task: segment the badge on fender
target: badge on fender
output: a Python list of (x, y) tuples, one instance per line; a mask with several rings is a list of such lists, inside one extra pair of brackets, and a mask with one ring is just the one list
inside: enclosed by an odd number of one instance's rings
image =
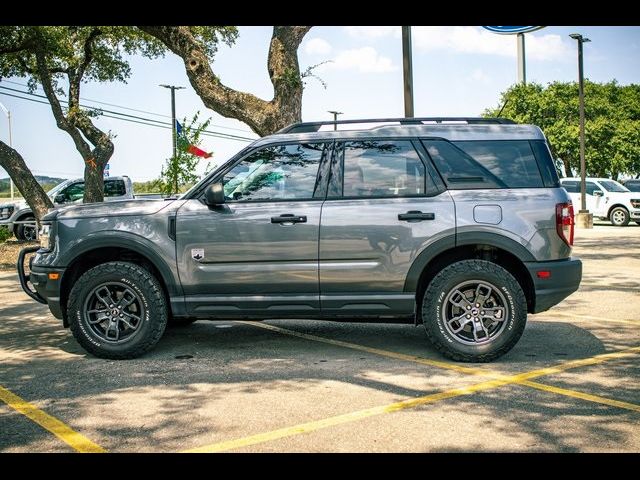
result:
[(202, 248), (197, 248), (195, 249), (191, 249), (191, 254), (192, 258), (198, 261), (202, 260), (204, 257), (204, 249)]

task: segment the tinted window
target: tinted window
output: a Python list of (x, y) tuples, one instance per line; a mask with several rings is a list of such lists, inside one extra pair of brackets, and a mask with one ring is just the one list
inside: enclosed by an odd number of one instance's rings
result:
[(104, 180), (104, 197), (111, 197), (122, 196), (126, 194), (126, 189), (124, 180)]
[(504, 182), (510, 188), (532, 188), (543, 187), (542, 177), (532, 150), (528, 141), (462, 141), (454, 143), (476, 161)]
[(409, 141), (360, 141), (344, 143), (343, 197), (399, 197), (425, 195), (425, 168), (417, 153)]
[(561, 186), (565, 188), (567, 192), (572, 193), (578, 193), (580, 192), (579, 183), (575, 181), (563, 181), (562, 183), (561, 181)]
[(601, 180), (600, 183), (607, 191), (612, 192), (616, 192), (621, 193), (629, 191), (626, 187), (613, 180)]
[(318, 167), (325, 148), (324, 144), (296, 144), (267, 147), (252, 154), (232, 168), (223, 178), (224, 191), (228, 201), (261, 201), (287, 199), (309, 199), (313, 198)]
[[(590, 195), (593, 195), (594, 190), (600, 190), (600, 189), (595, 183), (591, 182), (586, 182), (586, 193)], [(580, 186), (578, 190), (579, 192), (580, 190)]]
[(79, 182), (71, 185), (64, 189), (61, 193), (64, 197), (66, 202), (73, 202), (82, 199), (84, 194), (84, 182)]
[(486, 168), (459, 148), (448, 142), (443, 140), (430, 140), (422, 142), (434, 162), (448, 188), (453, 189), (474, 189), (507, 188), (507, 184)]
[(625, 187), (629, 190), (635, 192), (640, 192), (640, 181), (628, 181), (626, 182), (625, 183)]

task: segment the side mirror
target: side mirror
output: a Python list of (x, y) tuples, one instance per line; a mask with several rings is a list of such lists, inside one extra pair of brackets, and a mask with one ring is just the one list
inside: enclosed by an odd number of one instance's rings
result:
[(55, 196), (54, 201), (56, 203), (64, 203), (65, 201), (65, 197), (63, 194), (59, 194)]
[(604, 195), (602, 191), (600, 190), (594, 190), (593, 193), (594, 196), (597, 197), (602, 197)]
[(205, 191), (205, 202), (207, 205), (212, 207), (221, 205), (225, 203), (225, 198), (223, 184), (219, 181), (208, 186)]

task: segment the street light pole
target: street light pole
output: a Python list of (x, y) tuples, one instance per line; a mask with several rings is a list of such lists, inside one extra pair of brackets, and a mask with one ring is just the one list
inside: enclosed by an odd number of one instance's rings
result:
[(590, 39), (586, 38), (579, 34), (574, 33), (569, 36), (578, 41), (578, 70), (579, 92), (579, 119), (580, 155), (581, 196), (581, 207), (578, 216), (578, 225), (584, 228), (592, 228), (593, 224), (593, 216), (589, 212), (586, 206), (586, 172), (585, 149), (585, 117), (584, 94), (583, 48), (583, 43), (590, 42)]
[(172, 158), (175, 158), (177, 154), (177, 146), (176, 123), (175, 100), (175, 90), (184, 89), (184, 87), (162, 84), (161, 87), (167, 88), (171, 90), (171, 100), (172, 122), (172, 151), (173, 153)]
[[(333, 116), (334, 122), (337, 122), (337, 117), (338, 115), (343, 114), (343, 112), (333, 111), (328, 111), (328, 113), (333, 114)], [(334, 123), (334, 131), (335, 130), (337, 130), (337, 123)]]
[(411, 28), (410, 26), (402, 26), (402, 38), (403, 60), (404, 99), (404, 109), (406, 118), (410, 118), (414, 117), (413, 83), (412, 64)]
[[(0, 102), (0, 107), (4, 112), (7, 117), (8, 121), (8, 133), (9, 147), (13, 148), (12, 147), (12, 131), (11, 112), (5, 106), (5, 105)], [(10, 183), (10, 190), (11, 200), (14, 201), (14, 185), (13, 181), (9, 175)]]

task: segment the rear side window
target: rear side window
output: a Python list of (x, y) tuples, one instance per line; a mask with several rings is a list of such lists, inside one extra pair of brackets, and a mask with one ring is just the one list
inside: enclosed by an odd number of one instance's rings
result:
[(126, 189), (124, 180), (105, 180), (104, 183), (104, 197), (111, 197), (122, 196), (126, 194)]
[(421, 196), (425, 194), (425, 167), (410, 141), (356, 141), (344, 143), (343, 184), (343, 196), (349, 198)]
[(572, 193), (578, 193), (580, 192), (579, 183), (575, 181), (563, 181), (562, 183), (561, 181), (561, 185), (567, 192)]
[(544, 186), (541, 174), (529, 141), (461, 141), (451, 143), (439, 140), (432, 140), (423, 142), (449, 189), (519, 188), (538, 188)]
[(499, 178), (510, 188), (536, 188), (543, 187), (540, 171), (530, 145), (528, 141), (463, 141), (454, 143), (476, 161), (486, 168)]

